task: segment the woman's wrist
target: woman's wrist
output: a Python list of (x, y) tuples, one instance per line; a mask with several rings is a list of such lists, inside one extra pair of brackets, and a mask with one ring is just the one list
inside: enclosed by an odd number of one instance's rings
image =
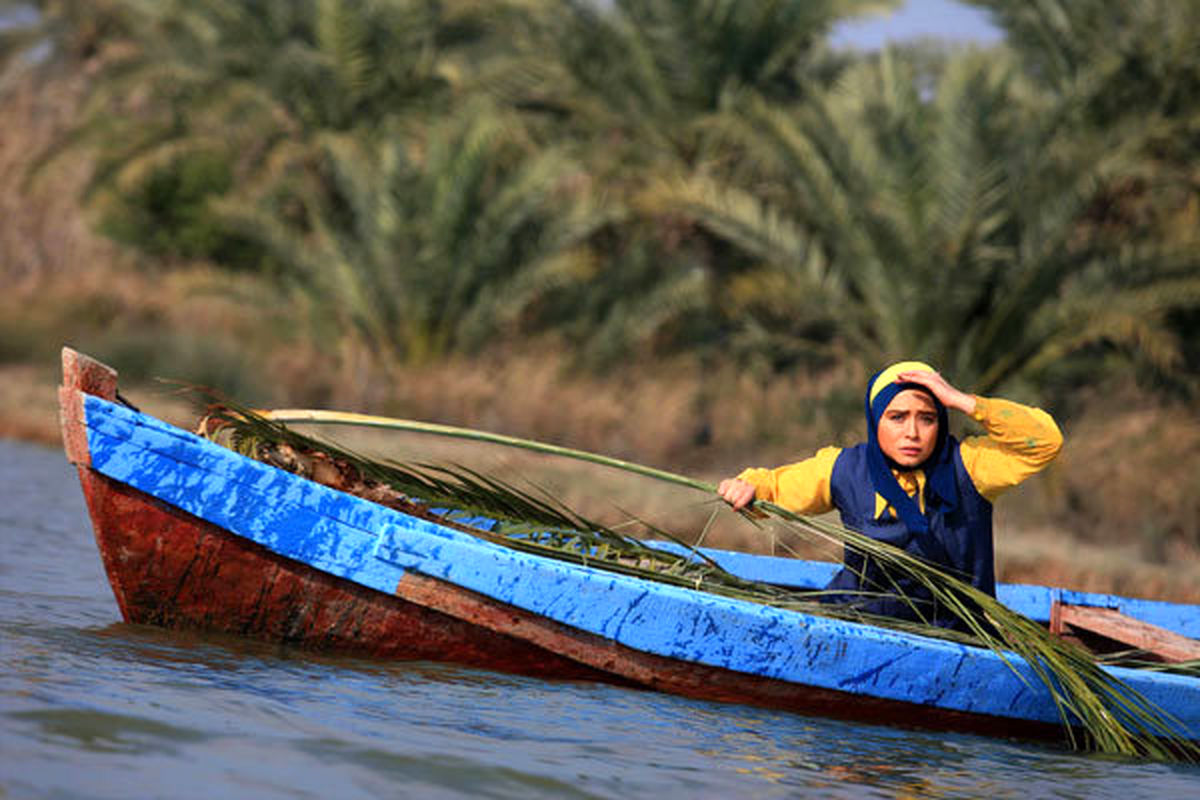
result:
[(973, 417), (977, 409), (977, 399), (976, 395), (959, 392), (960, 397), (956, 398), (956, 402), (953, 407), (961, 411), (967, 415)]

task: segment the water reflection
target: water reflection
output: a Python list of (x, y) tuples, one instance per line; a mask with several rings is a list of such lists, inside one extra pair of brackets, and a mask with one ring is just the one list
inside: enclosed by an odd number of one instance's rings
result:
[(14, 712), (8, 716), (14, 720), (31, 723), (39, 729), (39, 738), (48, 743), (61, 743), (65, 739), (67, 746), (95, 752), (117, 752), (131, 754), (157, 752), (176, 752), (169, 744), (193, 742), (204, 738), (204, 734), (192, 729), (165, 724), (143, 717), (85, 710), (63, 709), (46, 709)]

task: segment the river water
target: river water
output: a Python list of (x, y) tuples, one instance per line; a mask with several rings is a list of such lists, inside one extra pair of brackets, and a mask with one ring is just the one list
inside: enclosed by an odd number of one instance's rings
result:
[(123, 623), (105, 579), (75, 474), (60, 451), (0, 440), (0, 798), (510, 798), (829, 797), (1200, 798), (1200, 769), (1080, 755), (1029, 743), (859, 725), (587, 683), (542, 681), (431, 663), (392, 663), (324, 656), (231, 637), (174, 632)]

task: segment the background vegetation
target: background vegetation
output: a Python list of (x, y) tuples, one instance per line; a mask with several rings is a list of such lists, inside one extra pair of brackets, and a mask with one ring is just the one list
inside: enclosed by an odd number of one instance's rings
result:
[(1063, 420), (1070, 442), (1061, 464), (1002, 519), (1016, 532), (1000, 544), (1002, 574), (1145, 594), (1193, 592), (1200, 537), (1200, 59), (1200, 5), (1169, 0), (975, 0), (1005, 32), (1005, 44), (985, 49), (919, 44), (870, 54), (829, 49), (834, 23), (889, 4), (864, 0), (440, 0), (48, 0), (0, 5), (0, 357), (7, 378), (7, 434), (36, 435), (26, 388), (50, 381), (57, 346), (68, 341), (118, 366), (128, 381), (162, 375), (209, 383), (250, 402), (329, 405), (471, 425), (715, 475), (802, 456), (822, 443), (857, 439), (861, 385), (880, 364), (903, 356), (928, 359), (964, 388), (1040, 403)]

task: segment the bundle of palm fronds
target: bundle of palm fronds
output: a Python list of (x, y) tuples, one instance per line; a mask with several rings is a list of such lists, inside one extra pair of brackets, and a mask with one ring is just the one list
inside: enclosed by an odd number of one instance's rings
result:
[[(544, 556), (811, 614), (850, 619), (928, 636), (953, 639), (993, 649), (1016, 671), (1014, 657), (1024, 660), (1053, 695), (1072, 747), (1140, 757), (1200, 762), (1200, 746), (1178, 737), (1166, 713), (1101, 667), (1092, 654), (1049, 633), (1043, 626), (1013, 611), (972, 586), (919, 558), (839, 525), (805, 517), (769, 503), (755, 505), (797, 535), (850, 549), (882, 566), (886, 573), (911, 579), (928, 590), (935, 603), (961, 621), (966, 634), (923, 622), (920, 608), (913, 606), (917, 622), (864, 614), (850, 606), (823, 602), (817, 593), (795, 591), (736, 577), (693, 548), (682, 555), (652, 546), (579, 515), (544, 492), (522, 490), (509, 483), (464, 467), (427, 464), (411, 465), (362, 457), (327, 440), (306, 436), (286, 426), (285, 421), (383, 427), (486, 441), (603, 464), (695, 488), (711, 495), (715, 487), (699, 481), (623, 461), (516, 438), (409, 421), (310, 411), (257, 412), (224, 401), (210, 407), (199, 432), (240, 452), (406, 512), (438, 519), (489, 541)], [(680, 543), (677, 537), (647, 525), (646, 534)], [(470, 515), (484, 515), (486, 525)]]
[[(546, 492), (533, 488), (527, 490), (464, 466), (401, 463), (367, 458), (328, 440), (305, 436), (266, 414), (225, 402), (210, 406), (197, 432), (242, 454), (346, 492), (462, 530), (480, 538), (526, 552), (759, 603), (864, 622), (904, 627), (905, 622), (860, 611), (851, 606), (831, 606), (820, 603), (820, 593), (795, 591), (766, 583), (741, 579), (663, 529), (641, 521), (643, 537), (673, 542), (685, 552), (681, 553), (649, 545), (645, 541), (578, 514)], [(964, 642), (970, 638), (956, 631), (936, 629), (931, 634)], [(928, 626), (913, 622), (911, 631), (925, 634)]]

